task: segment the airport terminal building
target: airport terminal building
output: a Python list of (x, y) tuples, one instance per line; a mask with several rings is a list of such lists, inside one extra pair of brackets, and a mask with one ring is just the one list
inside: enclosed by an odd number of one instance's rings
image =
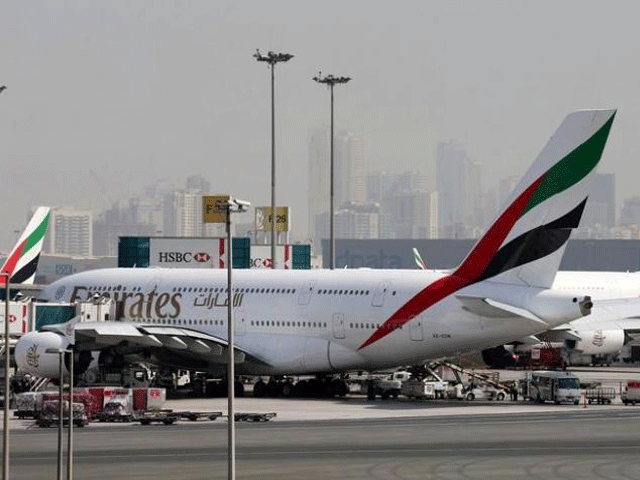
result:
[[(465, 258), (477, 240), (473, 239), (458, 240), (454, 239), (386, 239), (364, 240), (336, 239), (336, 268), (357, 268), (366, 267), (380, 269), (417, 269), (413, 256), (412, 249), (417, 248), (428, 268), (439, 269), (454, 268)], [(640, 240), (592, 240), (570, 239), (560, 267), (563, 270), (606, 271), (640, 271)], [(322, 241), (322, 252), (329, 252), (329, 239)], [(329, 255), (323, 255), (323, 268), (329, 268)]]

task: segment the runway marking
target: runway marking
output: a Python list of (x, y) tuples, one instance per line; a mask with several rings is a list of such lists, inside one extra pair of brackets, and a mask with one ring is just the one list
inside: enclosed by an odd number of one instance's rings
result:
[[(640, 445), (584, 445), (573, 447), (569, 446), (535, 447), (531, 446), (521, 447), (488, 447), (472, 448), (466, 447), (436, 448), (429, 447), (421, 448), (411, 448), (401, 447), (389, 449), (359, 449), (355, 448), (349, 449), (315, 450), (270, 450), (266, 452), (243, 452), (241, 448), (237, 450), (237, 455), (240, 459), (244, 456), (251, 457), (257, 457), (262, 456), (271, 457), (275, 454), (282, 455), (295, 455), (299, 456), (308, 455), (339, 455), (413, 453), (448, 453), (452, 452), (469, 454), (487, 452), (523, 452), (527, 453), (546, 452), (561, 453), (565, 451), (581, 450), (588, 451), (619, 450), (640, 451)], [(84, 454), (80, 452), (74, 452), (75, 460), (116, 459), (139, 458), (159, 458), (190, 457), (194, 458), (215, 457), (226, 458), (228, 453), (224, 452), (204, 452), (200, 453), (189, 452), (165, 454), (151, 453), (139, 453), (111, 455)], [(58, 458), (54, 455), (45, 456), (38, 454), (37, 458), (41, 460)], [(29, 459), (34, 457), (30, 455), (13, 455), (12, 458)]]

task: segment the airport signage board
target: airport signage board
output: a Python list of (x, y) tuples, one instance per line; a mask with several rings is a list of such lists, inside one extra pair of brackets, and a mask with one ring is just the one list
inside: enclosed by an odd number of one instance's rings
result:
[(215, 238), (152, 238), (149, 239), (149, 266), (169, 268), (218, 268), (219, 258), (219, 239)]
[[(272, 231), (272, 207), (255, 207), (255, 229), (258, 231)], [(288, 232), (290, 228), (289, 223), (290, 208), (287, 206), (276, 207), (276, 231), (281, 232)]]
[(221, 195), (217, 196), (203, 195), (202, 200), (202, 207), (203, 223), (226, 223), (227, 207), (230, 197), (229, 195)]
[[(27, 303), (17, 302), (10, 302), (9, 309), (9, 332), (13, 335), (18, 335), (26, 333), (29, 331), (29, 309)], [(0, 326), (4, 332), (5, 313), (4, 304), (0, 314)]]
[[(281, 269), (310, 269), (310, 245), (292, 245), (286, 244), (276, 246), (276, 268)], [(252, 245), (250, 255), (250, 268), (255, 269), (266, 269), (271, 268), (271, 246), (261, 245)]]
[[(250, 258), (250, 268), (255, 269), (267, 269), (272, 268), (271, 247), (262, 245), (258, 246), (254, 245), (251, 247)], [(276, 266), (278, 269), (291, 268), (286, 266), (285, 259), (285, 249), (288, 249), (289, 245), (278, 245), (275, 250), (276, 252)]]

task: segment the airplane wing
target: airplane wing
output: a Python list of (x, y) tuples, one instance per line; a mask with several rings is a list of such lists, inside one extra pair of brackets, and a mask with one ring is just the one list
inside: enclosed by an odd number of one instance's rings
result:
[[(110, 347), (117, 347), (129, 353), (134, 353), (144, 350), (167, 350), (198, 358), (213, 363), (226, 363), (228, 348), (227, 340), (203, 333), (185, 328), (166, 326), (147, 325), (113, 321), (87, 322), (78, 322), (73, 319), (65, 324), (47, 325), (41, 329), (57, 332), (68, 337), (73, 334), (76, 347), (80, 350), (99, 350)], [(266, 362), (236, 345), (235, 350), (236, 363), (241, 363), (247, 360), (267, 365)], [(68, 326), (73, 323), (72, 328)]]

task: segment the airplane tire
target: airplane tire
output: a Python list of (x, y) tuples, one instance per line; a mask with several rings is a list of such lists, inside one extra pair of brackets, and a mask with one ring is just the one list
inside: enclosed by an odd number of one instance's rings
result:
[(293, 396), (293, 392), (294, 388), (291, 382), (284, 382), (282, 386), (282, 396), (285, 398), (289, 398)]
[(266, 384), (261, 380), (260, 380), (254, 384), (253, 391), (253, 396), (258, 398), (262, 398), (266, 396), (267, 388)]

